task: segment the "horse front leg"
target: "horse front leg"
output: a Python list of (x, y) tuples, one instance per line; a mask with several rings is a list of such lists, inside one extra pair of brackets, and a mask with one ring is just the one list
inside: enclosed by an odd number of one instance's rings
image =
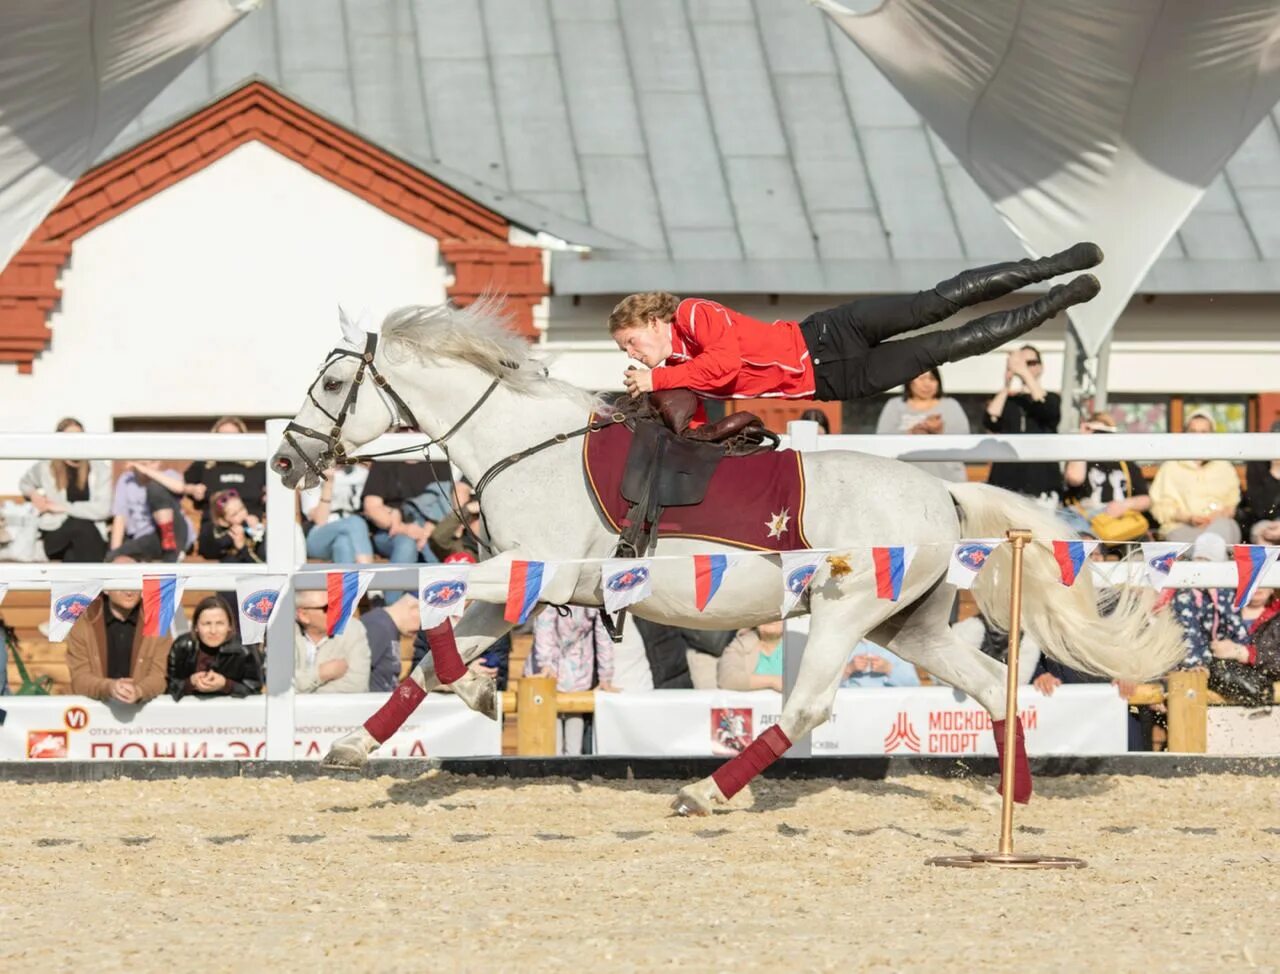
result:
[(335, 741), (321, 763), (328, 768), (362, 769), (371, 754), (397, 731), (431, 691), (442, 685), (452, 685), (456, 694), (475, 710), (497, 720), (497, 696), (494, 680), (472, 673), (465, 665), (481, 655), (513, 626), (503, 618), (504, 606), (474, 601), (455, 630), (449, 621), (427, 632), (429, 651), (389, 696), (386, 702), (363, 725)]

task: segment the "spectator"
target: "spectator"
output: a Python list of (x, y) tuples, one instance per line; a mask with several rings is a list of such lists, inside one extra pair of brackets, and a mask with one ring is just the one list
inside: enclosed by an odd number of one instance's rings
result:
[[(189, 465), (184, 474), (180, 495), (190, 497), (202, 516), (208, 516), (211, 498), (220, 490), (235, 489), (251, 514), (260, 519), (265, 518), (266, 464), (261, 461), (225, 461), (197, 461)], [(246, 423), (240, 417), (228, 416), (219, 419), (212, 427), (212, 432), (220, 434), (241, 434), (249, 432)]]
[(180, 474), (170, 469), (162, 469), (157, 464), (135, 461), (126, 464), (126, 470), (117, 481), (113, 501), (109, 559), (122, 555), (138, 560), (176, 562), (182, 553), (189, 549), (193, 534), (192, 526), (181, 509), (178, 495), (183, 486)]
[[(562, 615), (559, 608), (551, 608), (540, 613), (534, 620), (532, 649), (525, 663), (524, 675), (555, 678), (558, 691), (564, 692), (597, 689), (608, 692), (613, 691), (614, 646), (602, 619), (601, 609), (569, 605)], [(564, 755), (592, 753), (590, 730), (586, 714), (560, 717)]]
[(1259, 587), (1238, 614), (1247, 630), (1242, 637), (1238, 632), (1227, 634), (1220, 631), (1210, 644), (1213, 659), (1210, 665), (1209, 686), (1229, 702), (1253, 706), (1270, 706), (1274, 699), (1273, 682), (1280, 679), (1280, 601), (1277, 590)]
[(738, 631), (723, 652), (717, 674), (720, 688), (729, 690), (782, 689), (784, 656), (783, 647), (784, 624), (781, 620)]
[[(1240, 499), (1240, 481), (1234, 466), (1225, 460), (1176, 460), (1162, 463), (1150, 488), (1151, 511), (1159, 526), (1160, 535), (1166, 540), (1177, 542), (1192, 542), (1204, 531), (1220, 534), (1228, 545), (1241, 541), (1240, 527), (1234, 518)], [(1206, 412), (1194, 412), (1183, 427), (1185, 433), (1213, 433), (1216, 429), (1215, 421)]]
[[(1245, 500), (1240, 511), (1244, 535), (1253, 544), (1280, 544), (1280, 459), (1268, 461), (1262, 460), (1249, 462), (1246, 466), (1246, 487)], [(1271, 423), (1270, 432), (1280, 434), (1280, 418)]]
[(300, 493), (300, 504), (303, 517), (307, 558), (335, 564), (367, 564), (373, 562), (373, 549), (368, 522), (361, 515), (361, 497), (368, 475), (368, 467), (362, 464), (346, 464), (326, 470), (322, 483)]
[[(468, 664), (468, 668), (479, 676), (493, 679), (497, 690), (502, 691), (508, 689), (508, 673), (511, 650), (510, 634), (504, 634), (492, 643), (484, 653)], [(416, 668), (429, 652), (429, 645), (424, 631), (419, 631), (413, 643), (413, 656), (411, 666)]]
[[(110, 589), (90, 605), (72, 627), (66, 641), (71, 693), (104, 701), (115, 701), (125, 704), (141, 704), (163, 693), (166, 687), (165, 669), (171, 641), (168, 637), (147, 637), (142, 634), (141, 591)], [(135, 564), (133, 557), (118, 555), (112, 559), (112, 564)]]
[[(1233, 605), (1235, 589), (1201, 589), (1180, 588), (1167, 590), (1171, 611), (1182, 627), (1187, 651), (1181, 669), (1209, 668), (1213, 659), (1212, 644), (1220, 639), (1228, 639), (1238, 642), (1247, 642), (1247, 624)], [(1228, 557), (1227, 545), (1220, 535), (1206, 532), (1195, 539), (1192, 551), (1192, 560), (1200, 562), (1225, 562)]]
[(207, 597), (196, 606), (192, 616), (192, 631), (181, 635), (174, 640), (168, 656), (168, 691), (175, 701), (184, 696), (209, 697), (229, 696), (239, 698), (261, 693), (263, 684), (263, 661), (258, 647), (245, 647), (235, 635), (230, 612), (221, 598), (215, 595)]
[[(19, 492), (33, 504), (38, 516), (37, 523), (46, 556), (50, 561), (102, 563), (107, 549), (101, 525), (111, 514), (111, 466), (107, 461), (54, 460), (35, 463), (19, 481)], [(55, 426), (58, 432), (83, 433), (83, 425), (75, 418), (64, 418)]]
[[(440, 519), (431, 533), (428, 542), (433, 554), (443, 562), (451, 556), (466, 554), (471, 561), (475, 561), (479, 553), (477, 540), (483, 530), (478, 501), (470, 484), (465, 480), (460, 480), (454, 484), (454, 500), (457, 510), (451, 510)], [(459, 512), (467, 518), (465, 528)]]
[[(1067, 505), (1067, 519), (1077, 531), (1089, 533), (1108, 543), (1137, 540), (1148, 535), (1149, 527), (1145, 514), (1151, 507), (1148, 485), (1139, 464), (1131, 461), (1080, 461), (1069, 461), (1064, 468), (1063, 502)], [(1097, 411), (1081, 424), (1081, 432), (1088, 434), (1111, 434), (1117, 431), (1110, 413)]]
[(825, 411), (815, 408), (808, 408), (803, 411), (798, 418), (802, 421), (812, 421), (818, 424), (820, 430), (820, 434), (830, 434), (830, 421)]
[(913, 687), (920, 686), (919, 676), (914, 666), (883, 647), (865, 639), (858, 642), (851, 653), (844, 670), (841, 683), (841, 687)]
[(327, 637), (326, 593), (314, 590), (302, 590), (295, 594), (297, 630), (295, 645), (294, 687), (300, 693), (362, 693), (368, 691), (370, 679), (370, 649), (364, 626), (359, 619), (350, 619), (342, 635)]
[[(1061, 417), (1061, 401), (1057, 393), (1046, 391), (1041, 384), (1043, 364), (1039, 351), (1032, 345), (1025, 346), (1008, 354), (1002, 389), (987, 403), (984, 419), (985, 428), (994, 433), (1056, 433)], [(1058, 464), (1053, 462), (1032, 462), (1028, 463), (992, 463), (988, 483), (1057, 505), (1062, 483), (1062, 475)]]
[[(373, 549), (393, 563), (438, 562), (428, 543), (435, 525), (449, 512), (448, 493), (451, 489), (447, 465), (440, 470), (435, 464), (419, 461), (375, 461), (370, 468), (363, 495), (363, 514), (371, 525)], [(393, 601), (404, 593), (388, 593), (388, 601)]]
[[(635, 628), (641, 639), (652, 680), (651, 689), (715, 689), (717, 663), (735, 634), (733, 630), (696, 630), (682, 628), (635, 618)], [(627, 644), (625, 631), (620, 649)]]
[(369, 688), (370, 692), (391, 692), (400, 681), (402, 666), (400, 646), (402, 636), (420, 632), (420, 613), (418, 601), (414, 596), (406, 595), (390, 605), (363, 612), (360, 617), (365, 629), (371, 657)]
[[(1008, 633), (996, 628), (980, 613), (953, 624), (951, 631), (965, 643), (1002, 663), (1007, 662), (1008, 650)], [(1025, 685), (1031, 683), (1035, 675), (1042, 653), (1039, 643), (1030, 632), (1023, 630), (1019, 641), (1019, 683)]]
[(235, 489), (218, 491), (210, 500), (209, 512), (201, 523), (198, 552), (203, 558), (224, 563), (262, 563), (265, 558), (265, 524), (251, 513)]
[[(967, 434), (971, 431), (968, 420), (958, 401), (943, 394), (943, 386), (939, 369), (933, 368), (912, 379), (906, 386), (902, 396), (889, 399), (884, 405), (877, 424), (877, 434), (911, 434), (915, 435), (952, 434)], [(967, 480), (966, 468), (961, 460), (934, 462), (918, 462), (913, 465), (946, 481), (963, 482)]]

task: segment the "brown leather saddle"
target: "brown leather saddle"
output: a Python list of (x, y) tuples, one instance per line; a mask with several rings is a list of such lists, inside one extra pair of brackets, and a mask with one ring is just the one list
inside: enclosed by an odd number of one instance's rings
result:
[(657, 540), (657, 525), (662, 512), (667, 507), (694, 505), (703, 502), (712, 476), (723, 458), (775, 449), (779, 440), (753, 413), (734, 413), (718, 421), (692, 430), (688, 426), (699, 402), (694, 394), (684, 389), (655, 392), (635, 402), (634, 411), (627, 421), (634, 434), (626, 462), (621, 488), (622, 497), (632, 505), (627, 514), (629, 524), (618, 547), (619, 557), (638, 557), (653, 550)]

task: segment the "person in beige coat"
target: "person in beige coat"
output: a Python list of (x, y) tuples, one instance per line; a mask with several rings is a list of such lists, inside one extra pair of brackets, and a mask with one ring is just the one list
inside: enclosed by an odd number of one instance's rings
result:
[[(1239, 477), (1233, 465), (1225, 460), (1176, 460), (1162, 463), (1150, 487), (1151, 512), (1159, 525), (1159, 535), (1167, 541), (1191, 542), (1204, 532), (1218, 534), (1229, 545), (1241, 542), (1241, 532), (1234, 515), (1241, 498)], [(1184, 433), (1211, 433), (1216, 431), (1216, 423), (1208, 413), (1195, 412), (1186, 421)]]
[[(165, 692), (167, 685), (166, 668), (171, 641), (169, 637), (147, 637), (143, 635), (141, 596), (140, 591), (121, 591), (111, 590), (93, 602), (73, 626), (66, 641), (71, 693), (103, 701), (115, 701), (126, 704), (141, 704)], [(133, 561), (126, 558), (116, 558), (116, 563)]]
[(323, 591), (297, 591), (295, 598), (297, 629), (295, 641), (295, 663), (294, 684), (296, 691), (304, 693), (363, 693), (369, 690), (371, 655), (365, 628), (357, 618), (349, 620), (342, 635), (330, 637), (326, 634), (326, 596)]

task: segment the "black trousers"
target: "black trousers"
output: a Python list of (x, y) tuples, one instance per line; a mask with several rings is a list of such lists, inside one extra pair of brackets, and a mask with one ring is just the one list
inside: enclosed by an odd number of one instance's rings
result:
[[(186, 551), (191, 544), (187, 521), (181, 507), (180, 499), (166, 488), (156, 482), (149, 482), (146, 487), (148, 504), (153, 515), (160, 510), (171, 510), (173, 514), (173, 526), (178, 552)], [(144, 535), (127, 539), (117, 548), (107, 554), (108, 560), (123, 555), (142, 561), (157, 561), (164, 557), (158, 530)]]
[(63, 524), (54, 530), (41, 532), (41, 538), (47, 558), (51, 561), (79, 563), (102, 563), (107, 547), (95, 522), (75, 517), (67, 517)]
[(799, 324), (814, 365), (816, 385), (815, 400), (840, 401), (870, 396), (907, 383), (919, 375), (942, 364), (937, 358), (937, 343), (930, 334), (891, 340), (896, 336), (943, 320), (958, 309), (932, 289), (909, 295), (894, 295), (863, 298), (812, 314)]

